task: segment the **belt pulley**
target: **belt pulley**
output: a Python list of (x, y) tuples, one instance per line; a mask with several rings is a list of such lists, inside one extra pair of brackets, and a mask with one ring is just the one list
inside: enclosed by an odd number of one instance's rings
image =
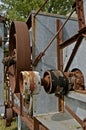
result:
[(9, 56), (13, 57), (15, 54), (15, 59), (16, 63), (10, 66), (9, 69), (10, 87), (11, 85), (12, 92), (17, 92), (21, 91), (19, 89), (19, 75), (21, 71), (25, 71), (26, 69), (26, 71), (30, 70), (31, 62), (31, 57), (30, 42), (28, 27), (27, 27), (26, 23), (22, 22), (12, 22), (10, 30), (9, 48)]

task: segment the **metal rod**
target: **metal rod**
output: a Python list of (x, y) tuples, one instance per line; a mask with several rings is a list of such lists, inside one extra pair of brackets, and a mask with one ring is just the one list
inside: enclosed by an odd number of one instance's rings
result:
[(59, 33), (63, 28), (71, 16), (75, 10), (75, 8), (74, 8), (64, 23), (59, 29), (54, 36), (55, 37), (52, 37), (46, 48), (45, 47), (44, 51), (39, 54), (36, 58), (33, 64), (33, 66), (36, 66), (42, 57), (50, 46)]
[(52, 39), (51, 37), (51, 39), (47, 46), (43, 52), (45, 53), (46, 51), (52, 43), (56, 37), (63, 28), (71, 16), (75, 10), (75, 8), (74, 8), (64, 23), (59, 29), (56, 33)]
[(75, 56), (80, 45), (83, 38), (83, 36), (80, 36), (77, 40), (76, 44), (75, 44), (74, 48), (70, 57), (64, 70), (64, 72), (68, 71), (69, 68), (74, 58), (74, 56)]
[(36, 13), (34, 16), (35, 17), (45, 5), (48, 1), (49, 0), (46, 0), (40, 8)]
[[(58, 47), (62, 41), (62, 30), (58, 33), (57, 42), (57, 58), (58, 56), (57, 60), (58, 58), (57, 63), (58, 66), (57, 67), (58, 69), (63, 71), (63, 50), (59, 48)], [(63, 112), (64, 110), (64, 96), (63, 95), (59, 95), (58, 100), (58, 108), (59, 112)], [(62, 24), (61, 20), (57, 20), (57, 29), (59, 29), (62, 25)]]
[(20, 93), (20, 116), (22, 116), (23, 107), (22, 104), (22, 95)]

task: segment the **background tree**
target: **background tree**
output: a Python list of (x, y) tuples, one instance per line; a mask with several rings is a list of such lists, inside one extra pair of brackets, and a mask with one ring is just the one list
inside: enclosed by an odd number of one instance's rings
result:
[[(44, 0), (1, 0), (2, 2), (1, 6), (0, 7), (0, 13), (1, 11), (3, 15), (4, 13), (5, 17), (6, 17), (12, 21), (13, 20), (26, 21), (26, 18), (27, 20), (29, 13), (32, 11), (30, 10), (35, 10), (37, 11), (44, 2)], [(52, 13), (56, 14), (65, 15), (71, 11), (72, 5), (74, 0), (48, 0), (47, 5), (46, 3), (45, 7), (41, 10), (46, 12), (48, 13)]]
[(62, 15), (66, 15), (67, 14), (71, 11), (74, 0), (49, 0), (49, 1), (45, 8), (46, 8), (46, 11), (50, 12), (48, 13), (53, 13)]

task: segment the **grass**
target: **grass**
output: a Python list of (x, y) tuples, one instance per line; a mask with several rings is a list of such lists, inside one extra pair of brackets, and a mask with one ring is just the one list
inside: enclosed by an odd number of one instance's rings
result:
[(0, 121), (0, 130), (17, 130), (18, 128), (17, 129), (17, 124), (16, 119), (13, 119), (12, 124), (11, 122), (11, 126), (7, 127), (6, 126), (6, 122), (1, 116)]
[(18, 130), (16, 118), (13, 118), (11, 124), (11, 126), (7, 127), (6, 124), (6, 120), (1, 117), (0, 118), (0, 130)]
[[(0, 130), (18, 130), (17, 126), (17, 122), (15, 118), (13, 120), (11, 124), (11, 126), (7, 127), (6, 126), (6, 120), (4, 119), (0, 116)], [(6, 87), (4, 87), (4, 100), (6, 100)]]

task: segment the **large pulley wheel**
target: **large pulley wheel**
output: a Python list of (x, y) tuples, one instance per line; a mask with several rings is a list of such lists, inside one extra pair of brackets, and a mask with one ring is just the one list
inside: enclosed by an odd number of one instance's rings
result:
[(15, 21), (17, 22), (12, 22), (10, 30), (10, 34), (9, 47), (9, 55), (13, 57), (13, 56), (16, 58), (14, 58), (16, 62), (14, 63), (16, 64), (14, 64), (9, 67), (9, 71), (10, 85), (11, 89), (14, 94), (14, 92), (16, 93), (20, 91), (19, 88), (19, 75), (21, 71), (26, 71), (24, 70), (28, 71), (30, 70), (31, 62), (31, 54), (30, 41), (28, 28), (26, 24), (27, 23), (21, 22)]

